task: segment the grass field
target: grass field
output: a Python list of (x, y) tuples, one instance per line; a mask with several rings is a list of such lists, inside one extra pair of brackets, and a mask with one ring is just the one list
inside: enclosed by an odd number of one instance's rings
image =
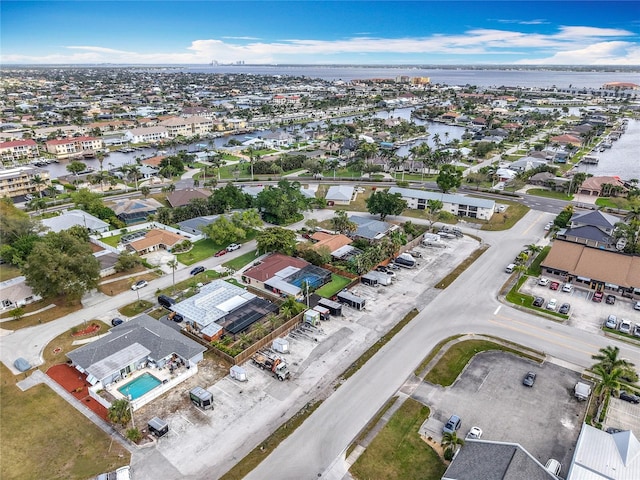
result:
[(130, 304), (119, 308), (118, 311), (123, 315), (129, 317), (133, 317), (143, 312), (153, 306), (151, 302), (144, 300), (139, 300), (141, 301), (136, 301)]
[(229, 268), (235, 270), (239, 270), (251, 262), (255, 260), (257, 254), (256, 250), (252, 250), (245, 253), (229, 261), (222, 264), (224, 267)]
[(116, 442), (45, 385), (38, 385), (24, 392), (20, 391), (15, 384), (16, 379), (21, 380), (23, 376), (14, 377), (4, 365), (0, 365), (2, 381), (0, 388), (0, 422), (2, 426), (0, 448), (0, 477), (5, 480), (39, 479), (84, 480), (130, 463), (130, 453)]
[[(2, 323), (2, 328), (9, 330), (16, 330), (29, 327), (57, 319), (79, 310), (83, 308), (80, 302), (70, 305), (64, 304), (65, 298), (55, 298), (38, 301), (23, 307), (26, 313), (33, 312), (50, 305), (54, 303), (55, 306), (46, 310), (33, 315), (25, 316), (18, 320), (11, 320)], [(2, 313), (1, 318), (11, 317), (10, 310)]]
[(513, 202), (500, 200), (498, 203), (510, 205), (504, 213), (494, 213), (490, 221), (483, 225), (481, 229), (487, 231), (498, 231), (507, 230), (513, 227), (530, 209), (526, 206)]
[(539, 189), (528, 189), (527, 194), (548, 198), (550, 198), (569, 201), (574, 199), (573, 195), (567, 195), (566, 193), (554, 191), (543, 189)]
[(429, 408), (412, 399), (408, 398), (379, 433), (351, 468), (350, 472), (354, 478), (359, 480), (374, 479), (399, 480), (439, 480), (446, 470), (446, 466), (435, 451), (419, 437), (418, 430), (421, 425), (430, 415)]
[(11, 265), (7, 264), (0, 264), (0, 283), (10, 279), (17, 277), (21, 275), (21, 273), (19, 269)]
[(179, 262), (186, 265), (190, 265), (210, 257), (223, 248), (223, 246), (216, 244), (210, 239), (206, 238), (198, 241), (193, 244), (193, 248), (188, 252), (177, 254), (176, 256)]
[(315, 293), (325, 298), (330, 298), (337, 293), (342, 290), (345, 286), (349, 284), (351, 280), (348, 278), (340, 276), (336, 274), (332, 274), (331, 281), (315, 291)]
[(429, 372), (424, 379), (430, 383), (446, 387), (452, 385), (460, 373), (474, 356), (478, 353), (483, 351), (494, 350), (513, 353), (519, 355), (530, 357), (513, 348), (486, 340), (465, 340), (451, 346)]

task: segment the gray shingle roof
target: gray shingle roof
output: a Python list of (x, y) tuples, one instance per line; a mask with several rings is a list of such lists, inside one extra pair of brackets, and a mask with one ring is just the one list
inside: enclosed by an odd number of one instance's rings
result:
[(549, 472), (540, 463), (518, 444), (468, 440), (463, 446), (444, 474), (442, 480), (547, 480), (551, 480), (556, 478)]
[[(106, 361), (111, 364), (108, 359), (114, 360), (122, 356), (121, 352), (126, 351), (136, 344), (149, 351), (149, 357), (154, 360), (165, 358), (174, 353), (185, 359), (189, 359), (207, 350), (203, 346), (147, 315), (143, 314), (110, 330), (109, 334), (95, 341), (66, 354), (75, 364), (92, 373), (92, 366), (99, 372), (103, 370)], [(144, 351), (139, 347), (134, 347), (135, 352)], [(123, 363), (122, 368), (130, 363)], [(123, 356), (128, 358), (128, 354)]]
[(377, 220), (358, 216), (350, 216), (349, 220), (357, 224), (358, 228), (354, 235), (368, 239), (374, 239), (378, 236), (387, 232), (391, 228), (391, 224)]

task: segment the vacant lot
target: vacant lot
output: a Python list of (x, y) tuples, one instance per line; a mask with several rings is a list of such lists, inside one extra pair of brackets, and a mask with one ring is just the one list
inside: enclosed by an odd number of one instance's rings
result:
[(444, 473), (446, 466), (435, 451), (421, 439), (418, 431), (421, 424), (430, 414), (429, 408), (411, 399), (407, 399), (386, 425), (380, 432), (350, 469), (350, 473), (357, 479), (435, 480), (440, 479)]
[(93, 477), (99, 473), (113, 470), (118, 467), (129, 464), (131, 454), (116, 442), (112, 442), (111, 438), (46, 386), (38, 385), (23, 393), (13, 382), (21, 379), (21, 375), (14, 378), (4, 365), (0, 365), (2, 380), (0, 388), (0, 423), (2, 427), (2, 440), (0, 444), (0, 476), (3, 480), (42, 479), (84, 480)]

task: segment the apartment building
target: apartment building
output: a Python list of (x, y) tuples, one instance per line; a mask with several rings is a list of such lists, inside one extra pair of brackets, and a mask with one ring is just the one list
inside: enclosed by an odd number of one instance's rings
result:
[(47, 152), (56, 155), (58, 159), (77, 158), (84, 156), (92, 156), (97, 151), (104, 148), (104, 144), (102, 139), (93, 137), (74, 137), (65, 139), (51, 140), (45, 142)]
[(152, 127), (143, 127), (131, 129), (125, 132), (124, 137), (127, 141), (135, 144), (142, 143), (152, 143), (161, 141), (170, 137), (166, 127), (162, 126), (154, 126)]
[[(12, 198), (29, 194), (37, 194), (39, 189), (45, 188), (49, 181), (49, 172), (46, 170), (29, 166), (21, 166), (4, 170), (0, 170), (0, 197), (7, 197)], [(32, 180), (37, 176), (47, 183), (38, 186)]]
[(10, 163), (16, 161), (33, 159), (39, 157), (39, 149), (37, 144), (34, 140), (29, 139), (25, 140), (17, 140), (0, 143), (0, 158), (3, 163)]
[(169, 138), (175, 138), (179, 136), (190, 137), (197, 135), (202, 135), (210, 132), (215, 129), (213, 120), (202, 117), (192, 116), (187, 118), (177, 117), (173, 117), (161, 122), (160, 126), (166, 128)]

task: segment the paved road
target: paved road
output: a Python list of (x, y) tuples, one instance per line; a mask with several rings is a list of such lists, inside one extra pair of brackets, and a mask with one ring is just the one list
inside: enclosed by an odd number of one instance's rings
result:
[[(14, 331), (0, 330), (0, 360), (15, 374), (19, 373), (12, 364), (18, 357), (22, 357), (29, 361), (33, 367), (42, 364), (42, 351), (53, 339), (67, 331), (73, 327), (96, 318), (122, 316), (116, 312), (118, 308), (136, 301), (139, 293), (140, 299), (156, 302), (156, 290), (171, 287), (173, 280), (172, 275), (168, 274), (149, 282), (148, 286), (137, 291), (129, 290), (112, 297), (99, 293), (87, 298), (83, 299), (84, 308), (55, 321)], [(222, 257), (212, 257), (197, 264), (210, 269), (255, 248), (255, 241), (244, 243), (241, 249), (229, 253)], [(175, 271), (175, 279), (177, 283), (190, 277), (190, 271), (194, 266), (186, 266)]]
[(480, 333), (498, 336), (543, 351), (569, 366), (584, 367), (592, 364), (590, 356), (600, 348), (613, 343), (621, 347), (622, 355), (640, 365), (640, 353), (637, 349), (596, 334), (578, 330), (537, 317), (502, 304), (497, 300), (497, 293), (506, 279), (503, 266), (520, 251), (523, 245), (536, 242), (542, 237), (544, 225), (550, 216), (532, 210), (510, 232), (482, 233), (491, 247), (447, 289), (434, 299), (421, 313), (329, 398), (286, 440), (245, 479), (249, 480), (271, 478), (285, 479), (342, 478), (345, 472), (344, 453), (349, 444), (385, 402), (396, 393), (427, 353), (443, 339), (458, 333)]

